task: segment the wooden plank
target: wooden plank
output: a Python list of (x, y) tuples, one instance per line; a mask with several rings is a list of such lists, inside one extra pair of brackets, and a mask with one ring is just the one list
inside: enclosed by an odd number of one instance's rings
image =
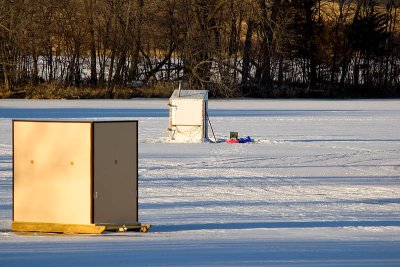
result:
[(98, 225), (92, 224), (88, 225), (70, 224), (46, 223), (24, 222), (13, 222), (11, 226), (11, 230), (15, 232), (29, 232), (52, 233), (79, 234), (100, 234), (106, 231), (117, 231), (121, 232), (130, 231), (147, 232), (151, 228), (151, 224), (141, 224), (141, 223), (125, 225)]
[(145, 224), (137, 223), (139, 224), (121, 225), (106, 225), (106, 230), (109, 231), (120, 231), (118, 232), (133, 231), (146, 232), (150, 229), (151, 225), (149, 224)]
[(47, 233), (68, 233), (91, 234), (99, 234), (105, 231), (106, 226), (100, 226), (92, 224), (87, 225), (73, 224), (69, 224), (47, 223), (23, 222), (13, 222), (11, 228), (12, 231), (19, 232), (42, 232)]
[(151, 225), (149, 224), (142, 224), (140, 229), (141, 230), (139, 231), (144, 233), (148, 231), (151, 227)]

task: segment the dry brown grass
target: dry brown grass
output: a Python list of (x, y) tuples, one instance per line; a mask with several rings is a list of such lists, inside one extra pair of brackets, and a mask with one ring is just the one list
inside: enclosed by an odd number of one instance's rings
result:
[(125, 87), (114, 87), (111, 91), (106, 88), (82, 87), (67, 87), (57, 84), (50, 84), (42, 84), (34, 86), (27, 85), (15, 88), (11, 91), (7, 91), (2, 87), (0, 87), (0, 98), (14, 98), (37, 99), (102, 99), (106, 98), (127, 99), (134, 97), (154, 97), (165, 98), (170, 96), (175, 88), (174, 83), (158, 83), (152, 86), (148, 86), (139, 88)]
[[(29, 85), (19, 87), (15, 88), (12, 92), (8, 92), (1, 95), (1, 97), (6, 98), (15, 98), (38, 99), (74, 99), (97, 98), (105, 98), (107, 90), (103, 89), (99, 89), (90, 87), (66, 87), (61, 85), (49, 83), (47, 84), (42, 84), (33, 86)], [(1, 91), (4, 92), (4, 90)]]
[(140, 96), (151, 98), (149, 97), (167, 98), (171, 96), (173, 92), (177, 87), (176, 83), (170, 82), (158, 82), (154, 85), (148, 86), (143, 87), (137, 90), (140, 92)]

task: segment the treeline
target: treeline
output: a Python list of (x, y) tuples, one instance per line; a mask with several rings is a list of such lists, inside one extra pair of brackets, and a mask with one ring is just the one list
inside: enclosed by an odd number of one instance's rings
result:
[(313, 0), (89, 0), (1, 0), (0, 5), (0, 79), (3, 95), (14, 96), (24, 88), (50, 84), (64, 90), (70, 87), (100, 89), (107, 91), (106, 97), (113, 97), (122, 88), (176, 87), (180, 83), (185, 87), (196, 89), (209, 89), (214, 96), (299, 97), (315, 96), (324, 97), (379, 97), (400, 95), (400, 45), (399, 16), (400, 0), (339, 0), (335, 1)]

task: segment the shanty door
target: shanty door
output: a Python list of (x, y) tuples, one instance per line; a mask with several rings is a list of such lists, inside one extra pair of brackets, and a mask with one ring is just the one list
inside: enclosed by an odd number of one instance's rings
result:
[(131, 224), (138, 222), (138, 192), (138, 168), (137, 164), (138, 156), (138, 146), (137, 142), (138, 122), (96, 122), (94, 125), (94, 144), (93, 158), (94, 162), (93, 179), (93, 200), (94, 210), (93, 219), (95, 224)]
[(173, 99), (171, 109), (171, 130), (170, 137), (175, 140), (180, 141), (201, 142), (207, 137), (205, 133), (205, 101), (203, 100)]
[(172, 125), (191, 126), (202, 126), (204, 119), (204, 100), (198, 100), (176, 99), (172, 99), (172, 108), (174, 109), (172, 112)]

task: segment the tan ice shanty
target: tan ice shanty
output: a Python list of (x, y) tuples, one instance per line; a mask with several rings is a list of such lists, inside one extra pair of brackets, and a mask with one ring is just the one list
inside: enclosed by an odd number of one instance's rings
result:
[(208, 137), (207, 111), (208, 107), (208, 90), (181, 90), (179, 89), (174, 91), (169, 100), (170, 113), (169, 134), (170, 139), (179, 142), (189, 142), (198, 143), (206, 141)]
[(13, 171), (14, 175), (13, 184), (14, 197), (13, 202), (13, 218), (12, 231), (62, 232), (85, 233), (100, 233), (106, 230), (125, 230), (134, 228), (144, 231), (150, 226), (139, 224), (138, 216), (138, 121), (107, 122), (25, 121), (13, 120), (13, 148), (14, 162)]

